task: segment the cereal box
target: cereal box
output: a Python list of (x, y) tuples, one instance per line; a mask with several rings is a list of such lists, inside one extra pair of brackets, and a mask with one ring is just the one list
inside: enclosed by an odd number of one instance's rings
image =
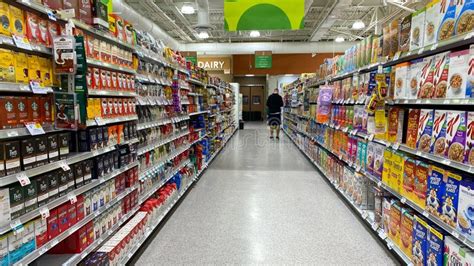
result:
[(410, 43), (409, 47), (410, 51), (415, 50), (419, 48), (424, 47), (424, 38), (425, 20), (425, 16), (426, 10), (427, 9), (423, 8), (412, 14), (412, 17), (410, 33)]
[(400, 245), (401, 243), (400, 248), (407, 257), (411, 258), (412, 257), (412, 253), (413, 231), (413, 226), (414, 218), (413, 214), (410, 210), (409, 208), (402, 208), (402, 212), (400, 230), (400, 241), (401, 239)]
[(389, 186), (394, 190), (397, 192), (401, 192), (401, 187), (403, 183), (404, 167), (405, 158), (403, 154), (398, 152), (394, 152), (391, 157), (392, 165), (390, 173), (390, 181)]
[(400, 234), (401, 214), (401, 208), (398, 201), (394, 200), (393, 199), (391, 203), (390, 216), (389, 231), (388, 237), (398, 246), (400, 246), (401, 239), (400, 238)]
[(395, 142), (401, 143), (402, 141), (403, 129), (404, 113), (404, 109), (397, 107), (393, 107), (389, 109), (388, 116), (387, 140), (392, 143), (397, 143)]
[(445, 192), (443, 198), (441, 218), (443, 221), (452, 227), (456, 227), (457, 221), (457, 216), (459, 193), (459, 187), (462, 180), (462, 176), (454, 172), (448, 171), (447, 174), (447, 181), (445, 187)]
[(465, 157), (465, 161), (467, 164), (474, 165), (474, 112), (468, 112), (467, 115), (467, 119), (466, 138)]
[(446, 171), (439, 167), (433, 165), (430, 170), (430, 175), (429, 173), (427, 185), (428, 185), (427, 191), (426, 204), (426, 210), (430, 213), (438, 217), (441, 217), (443, 197), (445, 192), (445, 186), (447, 179)]
[(433, 122), (434, 110), (430, 109), (422, 109), (420, 112), (419, 123), (418, 121), (417, 143), (417, 149), (424, 152), (429, 152), (430, 150), (431, 142), (433, 127)]
[(408, 52), (410, 47), (410, 35), (412, 20), (412, 16), (411, 14), (407, 16), (406, 16), (401, 20), (400, 25), (400, 29), (398, 41), (399, 41), (398, 51), (403, 52)]
[(436, 28), (438, 29), (437, 34), (437, 41), (440, 41), (445, 40), (450, 38), (454, 35), (455, 29), (456, 4), (456, 1), (446, 1), (448, 2), (444, 5), (440, 5), (440, 10), (443, 15), (443, 16), (438, 27)]
[(384, 153), (385, 147), (381, 145), (376, 145), (375, 152), (375, 156), (374, 154), (375, 159), (374, 164), (374, 175), (380, 179), (381, 179), (383, 170), (384, 160)]
[(406, 144), (409, 148), (415, 149), (417, 145), (418, 128), (418, 124), (420, 116), (420, 109), (410, 109), (408, 114), (408, 118)]
[(415, 215), (414, 220), (413, 234), (412, 253), (412, 261), (414, 265), (425, 265), (424, 262), (426, 261), (427, 249), (427, 238), (429, 227), (427, 223), (421, 218)]
[(374, 174), (374, 170), (375, 152), (375, 145), (377, 145), (373, 142), (369, 142), (367, 145), (367, 170), (370, 174)]
[(415, 196), (414, 201), (417, 205), (425, 209), (426, 203), (427, 181), (430, 170), (430, 165), (422, 161), (417, 160), (416, 163), (415, 175), (414, 184), (414, 192)]
[(2, 22), (0, 25), (0, 34), (9, 36), (11, 32), (10, 25), (11, 24), (9, 14), (9, 6), (8, 4), (4, 2), (0, 2), (0, 17), (2, 18)]
[(409, 93), (408, 88), (408, 78), (410, 66), (411, 65), (407, 62), (399, 64), (395, 66), (395, 82), (394, 99), (403, 99), (407, 98), (407, 94)]
[(392, 159), (391, 161), (392, 153), (390, 149), (385, 149), (384, 152), (383, 157), (384, 155), (384, 160), (382, 176), (382, 182), (385, 184), (390, 186), (390, 175), (392, 164)]
[(392, 58), (398, 50), (399, 42), (399, 21), (397, 20), (393, 20), (390, 25), (390, 50), (389, 57)]
[(446, 129), (447, 111), (445, 110), (435, 110), (434, 120), (433, 125), (433, 129), (431, 141), (431, 145), (430, 152), (436, 155), (445, 157), (443, 156), (446, 152)]
[(466, 112), (462, 111), (448, 111), (446, 125), (446, 135), (447, 149), (445, 155), (448, 159), (460, 162), (464, 162), (464, 149), (466, 142)]
[(367, 169), (367, 144), (366, 142), (362, 142), (361, 145), (361, 151), (360, 156), (361, 168), (365, 170)]
[(421, 66), (421, 73), (420, 71), (421, 76), (419, 78), (419, 82), (417, 98), (422, 99), (426, 99), (431, 98), (434, 93), (434, 87), (433, 82), (434, 84), (433, 75), (433, 71), (432, 71), (434, 63), (434, 56), (431, 56), (423, 58), (423, 62)]
[(474, 181), (468, 178), (464, 178), (460, 183), (459, 190), (458, 208), (457, 215), (458, 219), (457, 226), (457, 230), (467, 238), (472, 241), (474, 240)]
[(458, 6), (456, 12), (456, 23), (454, 29), (455, 35), (460, 35), (473, 31), (474, 27), (473, 20), (474, 12), (473, 14), (474, 6), (474, 1), (472, 0), (467, 0), (463, 2), (461, 1), (457, 1), (463, 6)]
[(440, 0), (433, 0), (426, 6), (425, 29), (424, 46), (427, 46), (432, 44), (436, 42), (437, 27), (439, 26), (444, 13), (445, 12), (441, 13), (441, 5)]
[(414, 187), (415, 177), (416, 163), (415, 159), (411, 158), (406, 158), (404, 166), (404, 172), (403, 185), (401, 191), (401, 195), (408, 199), (412, 200), (413, 202), (416, 197), (414, 194)]
[(442, 233), (438, 228), (431, 226), (430, 226), (428, 231), (427, 238), (427, 251), (426, 253), (427, 257), (427, 261), (426, 265), (442, 265), (443, 263), (444, 241), (444, 237)]
[(435, 89), (434, 90), (433, 98), (445, 98), (448, 87), (447, 83), (448, 79), (449, 67), (449, 52), (446, 52), (435, 55), (434, 60), (433, 69), (432, 69), (434, 77), (433, 76)]
[(382, 30), (383, 35), (382, 36), (383, 40), (382, 42), (383, 46), (382, 49), (383, 53), (383, 57), (386, 57), (390, 55), (390, 43), (391, 45), (390, 38), (390, 23), (389, 25), (385, 25)]
[(469, 66), (469, 50), (467, 49), (462, 51), (452, 52), (449, 57), (449, 64), (448, 83), (447, 98), (463, 98), (470, 97), (470, 91), (467, 91), (467, 82)]
[(421, 59), (411, 60), (410, 65), (408, 77), (408, 89), (405, 94), (407, 99), (416, 99), (418, 95), (419, 87), (421, 83), (421, 79), (423, 67), (425, 66), (424, 61), (422, 58)]
[(468, 78), (466, 92), (467, 95), (470, 95), (471, 98), (474, 98), (474, 44), (470, 46), (470, 55), (468, 71)]
[(383, 198), (382, 205), (382, 227), (385, 233), (388, 234), (390, 230), (389, 228), (390, 222), (391, 205), (390, 200), (389, 198)]
[(473, 258), (474, 252), (470, 251), (467, 247), (461, 245), (453, 238), (446, 235), (444, 243), (444, 257), (445, 265), (451, 266), (460, 265), (472, 265)]

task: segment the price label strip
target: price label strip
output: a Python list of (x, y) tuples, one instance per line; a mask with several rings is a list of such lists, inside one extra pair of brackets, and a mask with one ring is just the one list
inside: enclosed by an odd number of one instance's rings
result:
[(47, 219), (50, 215), (50, 213), (49, 208), (45, 207), (41, 208), (39, 212), (40, 212), (41, 216), (41, 217), (43, 220)]
[(45, 133), (45, 132), (40, 123), (34, 122), (27, 122), (29, 123), (25, 123), (25, 125), (27, 129), (30, 134), (30, 135), (34, 136), (39, 135), (44, 135)]
[(21, 172), (16, 175), (17, 180), (19, 181), (21, 186), (25, 186), (30, 184), (31, 182), (29, 178), (26, 174), (25, 172)]

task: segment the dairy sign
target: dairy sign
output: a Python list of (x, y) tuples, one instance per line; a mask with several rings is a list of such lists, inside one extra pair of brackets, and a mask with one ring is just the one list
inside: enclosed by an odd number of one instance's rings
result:
[(224, 71), (225, 74), (230, 74), (231, 66), (231, 61), (230, 57), (204, 57), (198, 56), (198, 67), (202, 68), (208, 71)]

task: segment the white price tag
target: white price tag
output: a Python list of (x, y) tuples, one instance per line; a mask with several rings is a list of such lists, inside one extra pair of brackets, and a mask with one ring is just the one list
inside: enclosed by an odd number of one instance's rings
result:
[(385, 146), (388, 148), (390, 148), (391, 144), (390, 142), (386, 141), (385, 142)]
[(394, 150), (398, 150), (400, 146), (400, 143), (397, 142), (393, 144), (392, 147)]
[(377, 73), (381, 74), (382, 72), (383, 74), (383, 66), (381, 65), (379, 65), (377, 69)]
[(368, 217), (368, 213), (365, 211), (363, 211), (362, 214), (362, 218), (365, 219)]
[(422, 214), (424, 214), (422, 215), (428, 218), (429, 216), (429, 214), (425, 209)]
[(31, 45), (26, 37), (19, 36), (15, 35), (12, 35), (13, 40), (14, 42), (17, 47), (22, 49), (29, 50), (31, 51), (32, 49)]
[(31, 5), (31, 1), (29, 0), (21, 0), (21, 3), (28, 5)]
[(431, 51), (435, 50), (436, 48), (437, 50), (438, 44), (439, 43), (436, 43), (431, 46)]
[(40, 123), (34, 122), (27, 122), (29, 123), (25, 123), (25, 125), (29, 133), (33, 136), (37, 135), (41, 135), (45, 134), (45, 132)]
[(21, 172), (21, 173), (16, 174), (16, 179), (20, 182), (21, 186), (25, 186), (30, 184), (31, 183), (29, 178), (26, 174), (25, 172)]
[(387, 241), (387, 246), (389, 250), (392, 250), (393, 248), (393, 244), (390, 240), (388, 243)]
[(39, 211), (41, 215), (41, 217), (43, 220), (47, 219), (50, 215), (50, 213), (49, 208), (45, 207), (44, 207), (39, 210)]
[(106, 124), (104, 120), (100, 117), (96, 117), (95, 120), (95, 121), (98, 126), (102, 126)]
[(454, 238), (459, 238), (459, 232), (455, 230), (452, 231), (452, 236), (456, 237)]
[(374, 223), (373, 222), (372, 226), (371, 226), (374, 231), (377, 231), (378, 227), (378, 224)]
[(416, 154), (417, 156), (421, 156), (422, 154), (422, 152), (421, 151), (417, 151)]
[(422, 49), (419, 49), (418, 54), (419, 55), (423, 53), (424, 52), (424, 48), (420, 48)]
[(10, 137), (15, 137), (19, 135), (18, 132), (19, 131), (9, 131), (11, 132), (7, 132), (7, 136)]
[(388, 237), (387, 236), (386, 233), (382, 230), (380, 230), (378, 235), (379, 235), (380, 238), (384, 240)]
[(474, 36), (474, 32), (470, 32), (472, 33), (467, 34), (465, 38), (463, 39), (466, 40), (472, 38)]
[(401, 52), (400, 51), (396, 52), (396, 53), (393, 58), (394, 61), (399, 59), (399, 58), (401, 54)]
[(10, 226), (13, 231), (13, 232), (16, 236), (17, 233), (21, 233), (24, 229), (23, 225), (19, 219), (17, 220), (16, 220), (10, 223)]
[(405, 204), (406, 202), (406, 198), (404, 197), (402, 197), (400, 201), (401, 201), (401, 203)]
[(53, 239), (50, 246), (51, 248), (55, 246), (59, 243), (58, 239)]
[(68, 200), (69, 200), (71, 204), (75, 204), (77, 202), (77, 198), (75, 194), (72, 192), (68, 194)]
[(369, 141), (373, 141), (374, 137), (374, 134), (370, 134), (368, 138)]
[(361, 171), (361, 166), (357, 166), (356, 171), (359, 172)]
[(380, 187), (382, 186), (382, 182), (380, 181), (378, 181), (377, 186)]
[(70, 166), (64, 161), (60, 161), (59, 163), (60, 167), (64, 170), (62, 171), (68, 171), (70, 170)]
[(57, 21), (56, 15), (52, 12), (54, 11), (48, 9), (47, 12), (48, 18), (53, 21)]
[(40, 83), (36, 81), (30, 81), (29, 86), (30, 84), (31, 91), (35, 94), (46, 94), (48, 93), (48, 89), (41, 87)]

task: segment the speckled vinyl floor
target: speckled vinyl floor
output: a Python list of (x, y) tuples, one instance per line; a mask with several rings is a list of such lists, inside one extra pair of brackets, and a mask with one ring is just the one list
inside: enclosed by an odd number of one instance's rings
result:
[(269, 140), (264, 124), (247, 124), (246, 129), (237, 133), (190, 192), (139, 258), (135, 265), (168, 265), (187, 264), (191, 265), (214, 264), (290, 264), (335, 265), (393, 265), (397, 263), (373, 237), (351, 211), (335, 193), (285, 135), (279, 142)]

